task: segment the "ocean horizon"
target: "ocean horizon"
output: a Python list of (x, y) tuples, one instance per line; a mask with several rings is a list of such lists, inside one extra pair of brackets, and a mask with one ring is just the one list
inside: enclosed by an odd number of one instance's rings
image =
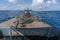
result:
[[(31, 15), (35, 16), (36, 17), (42, 21), (54, 27), (59, 28), (60, 28), (60, 11), (32, 11)], [(10, 11), (4, 10), (6, 11), (0, 11), (0, 23), (2, 23), (16, 17), (21, 15), (24, 14), (24, 11)]]
[[(35, 16), (36, 17), (42, 21), (50, 25), (55, 28), (56, 28), (55, 33), (59, 34), (60, 30), (60, 11), (32, 11), (31, 15)], [(21, 15), (24, 14), (24, 11), (0, 11), (0, 24), (5, 22), (6, 21), (7, 21)], [(10, 28), (0, 28), (0, 31), (1, 29), (4, 33), (4, 35), (8, 35), (6, 34), (10, 35)]]

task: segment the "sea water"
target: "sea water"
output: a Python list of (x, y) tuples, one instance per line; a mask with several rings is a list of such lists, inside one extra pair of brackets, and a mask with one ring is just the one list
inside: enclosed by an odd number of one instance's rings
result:
[[(53, 27), (60, 28), (60, 11), (32, 11), (31, 15), (32, 15), (38, 18), (42, 21), (52, 26)], [(7, 10), (3, 11), (0, 11), (0, 23), (7, 21), (17, 16), (19, 16), (25, 13), (22, 11), (10, 11), (12, 10), (6, 11)]]
[[(36, 17), (42, 21), (50, 25), (55, 28), (56, 28), (56, 32), (55, 33), (59, 34), (60, 32), (60, 11), (32, 11), (31, 15), (32, 15)], [(7, 11), (8, 10), (1, 11), (0, 9), (0, 23), (2, 23), (16, 17), (21, 15), (24, 14), (24, 11), (18, 11), (20, 10), (14, 11), (9, 10)], [(6, 28), (4, 29), (0, 29), (4, 31), (2, 32), (7, 32), (3, 34), (8, 34), (9, 36), (10, 28)]]

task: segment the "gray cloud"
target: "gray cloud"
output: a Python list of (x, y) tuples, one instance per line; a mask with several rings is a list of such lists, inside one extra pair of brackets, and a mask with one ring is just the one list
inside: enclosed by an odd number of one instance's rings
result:
[(33, 0), (31, 7), (31, 8), (35, 10), (39, 10), (50, 7), (51, 6), (56, 4), (57, 3), (56, 0), (47, 0), (46, 2), (43, 0)]
[(19, 1), (17, 0), (7, 0), (8, 2), (13, 3), (17, 3)]

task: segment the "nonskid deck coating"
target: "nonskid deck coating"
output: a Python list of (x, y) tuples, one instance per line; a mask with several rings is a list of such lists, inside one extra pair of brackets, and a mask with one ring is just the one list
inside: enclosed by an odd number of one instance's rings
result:
[[(43, 23), (45, 22), (34, 22), (33, 21), (32, 26), (28, 26), (31, 24), (26, 24), (28, 27), (25, 28), (40, 28), (47, 27), (52, 27), (48, 24)], [(16, 18), (14, 18), (12, 19), (2, 23), (0, 23), (0, 28), (10, 28), (11, 26), (15, 26), (14, 22), (16, 21)], [(23, 28), (25, 27), (17, 27), (19, 28)], [(40, 26), (37, 27), (38, 24)], [(34, 26), (35, 24), (36, 26), (34, 27)], [(34, 25), (33, 25), (33, 24), (34, 24)]]

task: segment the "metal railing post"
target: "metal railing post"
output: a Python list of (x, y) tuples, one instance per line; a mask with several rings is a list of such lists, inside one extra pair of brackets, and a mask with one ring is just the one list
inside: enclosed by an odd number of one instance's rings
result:
[(51, 29), (53, 28), (49, 29), (48, 36), (47, 40), (49, 40), (50, 35), (53, 29)]
[(12, 31), (10, 26), (10, 40), (12, 40)]

